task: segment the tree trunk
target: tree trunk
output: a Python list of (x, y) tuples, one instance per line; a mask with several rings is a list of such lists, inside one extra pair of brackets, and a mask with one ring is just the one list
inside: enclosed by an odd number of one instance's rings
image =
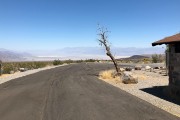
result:
[(122, 74), (119, 67), (117, 62), (113, 55), (111, 54), (110, 47), (108, 44), (107, 35), (105, 34), (109, 31), (105, 31), (103, 28), (99, 28), (100, 32), (101, 33), (97, 35), (100, 35), (100, 39), (98, 39), (100, 43), (101, 47), (103, 45), (105, 47), (106, 51), (106, 55), (110, 57), (113, 62), (114, 65), (117, 73), (117, 75), (121, 75)]
[(121, 73), (119, 72), (121, 72), (116, 60), (112, 54), (111, 55), (110, 48), (106, 45), (108, 44), (104, 44), (105, 47), (107, 52), (107, 54), (106, 52), (107, 56), (109, 56), (113, 62), (114, 65), (116, 69), (117, 74), (120, 75)]
[(119, 75), (120, 73), (120, 69), (115, 59), (112, 55), (113, 54), (108, 54), (110, 55), (106, 54), (109, 56), (113, 62), (114, 65), (116, 69), (116, 71)]

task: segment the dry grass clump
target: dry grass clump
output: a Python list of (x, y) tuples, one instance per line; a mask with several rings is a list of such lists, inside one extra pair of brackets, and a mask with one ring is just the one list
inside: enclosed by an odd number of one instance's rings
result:
[(136, 76), (137, 76), (139, 80), (146, 80), (147, 79), (146, 75), (139, 74), (141, 75), (136, 74)]
[(138, 71), (134, 71), (133, 74), (135, 76), (139, 79), (137, 80), (147, 80), (147, 75)]
[(99, 78), (103, 80), (109, 80), (117, 82), (115, 83), (121, 82), (120, 77), (119, 75), (118, 77), (115, 70), (104, 70), (106, 71), (101, 71), (99, 74)]
[(113, 70), (107, 70), (105, 71), (101, 71), (99, 75), (102, 79), (112, 79), (114, 76), (113, 75), (115, 71)]
[[(117, 73), (115, 70), (104, 70), (106, 71), (101, 71), (99, 74), (99, 79), (106, 81), (113, 82), (115, 82), (117, 84), (118, 83), (122, 83), (122, 80), (121, 76), (117, 76), (116, 72)], [(138, 80), (147, 80), (147, 75), (139, 72), (134, 71), (133, 73), (132, 71), (132, 76), (135, 76), (133, 77), (138, 78)]]

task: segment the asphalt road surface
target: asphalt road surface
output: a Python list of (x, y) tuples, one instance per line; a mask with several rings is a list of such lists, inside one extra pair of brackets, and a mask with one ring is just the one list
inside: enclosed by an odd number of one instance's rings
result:
[(97, 75), (100, 70), (110, 69), (113, 65), (97, 64), (87, 64), (83, 63), (81, 64), (74, 64), (40, 72), (35, 74), (30, 75), (10, 81), (6, 83), (0, 85), (0, 120), (180, 120), (179, 118), (172, 115), (146, 102), (123, 91), (115, 87), (100, 80), (98, 80)]

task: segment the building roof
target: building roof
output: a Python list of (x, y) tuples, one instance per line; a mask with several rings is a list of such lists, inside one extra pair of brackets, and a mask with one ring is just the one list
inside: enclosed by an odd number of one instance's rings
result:
[(153, 43), (152, 42), (152, 46), (154, 46), (164, 44), (176, 43), (179, 42), (180, 44), (180, 33), (178, 33), (178, 34), (164, 38), (164, 39), (157, 41)]

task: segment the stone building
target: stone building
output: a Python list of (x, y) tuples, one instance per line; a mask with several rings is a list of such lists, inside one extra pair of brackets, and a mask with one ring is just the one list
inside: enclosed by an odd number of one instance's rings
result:
[(166, 54), (167, 58), (166, 61), (167, 59), (167, 65), (169, 73), (168, 72), (169, 76), (169, 80), (168, 93), (173, 97), (178, 99), (179, 101), (180, 99), (180, 33), (169, 37), (167, 37), (161, 40), (157, 41), (153, 43), (152, 42), (152, 46), (160, 45), (162, 44), (166, 44), (167, 46), (167, 50)]

